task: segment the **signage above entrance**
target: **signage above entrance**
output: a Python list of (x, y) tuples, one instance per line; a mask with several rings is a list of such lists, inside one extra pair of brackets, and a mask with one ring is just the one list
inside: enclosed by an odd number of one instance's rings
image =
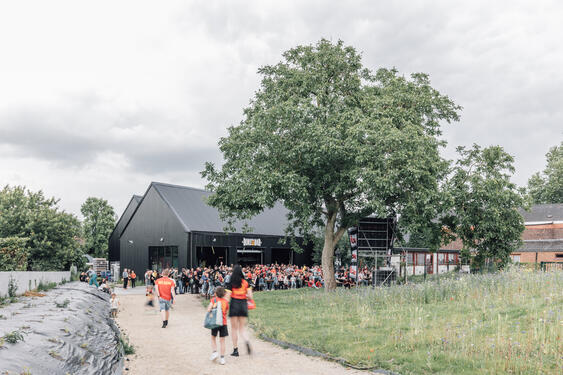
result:
[(245, 246), (261, 246), (262, 244), (261, 239), (245, 238), (244, 237), (242, 242), (244, 247)]

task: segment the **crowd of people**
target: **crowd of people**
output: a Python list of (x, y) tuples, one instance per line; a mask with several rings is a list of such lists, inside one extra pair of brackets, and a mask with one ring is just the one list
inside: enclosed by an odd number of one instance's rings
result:
[[(318, 266), (311, 267), (280, 264), (271, 265), (254, 265), (242, 268), (243, 273), (250, 286), (256, 291), (267, 291), (285, 289), (295, 289), (304, 287), (317, 288), (323, 287), (322, 269)], [(170, 278), (175, 281), (175, 293), (180, 294), (188, 293), (193, 294), (200, 294), (209, 298), (213, 295), (216, 288), (225, 286), (229, 281), (229, 277), (234, 267), (225, 265), (219, 265), (211, 267), (200, 267), (188, 269), (170, 269)], [(145, 285), (153, 285), (160, 276), (158, 272), (148, 269), (145, 275)]]
[[(323, 273), (320, 266), (309, 267), (286, 264), (273, 264), (265, 265), (257, 264), (241, 268), (245, 276), (254, 291), (266, 291), (303, 288), (322, 288), (324, 284)], [(175, 281), (175, 293), (180, 294), (188, 293), (193, 294), (200, 294), (209, 298), (213, 295), (215, 288), (225, 285), (228, 280), (228, 276), (232, 271), (233, 267), (222, 264), (210, 267), (182, 268), (181, 270), (169, 268), (170, 278)], [(358, 270), (358, 280), (352, 277), (347, 267), (342, 267), (334, 271), (337, 285), (349, 288), (358, 284), (364, 286), (370, 285), (372, 281), (372, 274), (367, 266)], [(101, 284), (98, 283), (96, 273), (91, 270), (80, 275), (80, 280), (93, 284), (105, 292), (109, 292), (108, 280), (103, 278)], [(124, 269), (122, 273), (123, 289), (135, 288), (137, 276), (134, 270)], [(144, 275), (144, 282), (146, 286), (155, 285), (155, 281), (162, 276), (157, 270), (147, 270)]]
[[(281, 264), (275, 264), (263, 265), (258, 264), (241, 268), (245, 276), (254, 291), (266, 291), (305, 288), (322, 288), (324, 284), (323, 273), (320, 266), (312, 266), (312, 267)], [(233, 267), (221, 264), (217, 266), (210, 267), (184, 268), (180, 270), (170, 268), (170, 278), (175, 281), (175, 293), (180, 294), (188, 293), (193, 294), (200, 294), (209, 298), (213, 295), (215, 288), (225, 285)], [(351, 276), (348, 268), (342, 267), (334, 272), (337, 285), (349, 288), (358, 284), (366, 286), (371, 284), (372, 275), (367, 266), (358, 270), (358, 281)], [(154, 281), (160, 277), (158, 271), (148, 270), (145, 274), (145, 285), (154, 285)]]

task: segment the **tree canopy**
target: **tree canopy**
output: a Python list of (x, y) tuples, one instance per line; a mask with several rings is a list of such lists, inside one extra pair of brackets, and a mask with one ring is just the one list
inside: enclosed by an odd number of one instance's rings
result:
[(76, 217), (59, 209), (58, 202), (55, 198), (46, 198), (42, 192), (32, 192), (21, 186), (14, 187), (6, 186), (0, 192), (0, 241), (3, 257), (8, 258), (16, 271), (24, 269), (36, 271), (68, 270), (71, 264), (79, 266), (84, 264), (83, 254), (77, 241), (81, 233), (80, 223)]
[(534, 174), (528, 181), (528, 191), (534, 202), (538, 204), (547, 203), (563, 203), (563, 142), (558, 146), (552, 147), (546, 155), (547, 163), (546, 167), (543, 172)]
[(521, 235), (524, 229), (523, 217), (517, 210), (526, 206), (524, 191), (519, 189), (510, 181), (510, 177), (514, 170), (514, 159), (499, 146), (488, 147), (483, 149), (476, 145), (469, 149), (459, 146), (457, 150), (460, 156), (446, 186), (446, 190), (450, 198), (449, 209), (449, 214), (443, 217), (441, 221), (450, 232), (462, 239), (465, 249), (474, 249), (477, 253), (475, 259), (477, 266), (481, 265), (487, 259), (497, 262), (502, 266), (508, 262), (510, 254), (521, 246)]
[(108, 258), (108, 241), (115, 224), (115, 215), (113, 207), (105, 200), (100, 198), (88, 197), (81, 207), (81, 212), (84, 217), (83, 228), (86, 252), (95, 257)]
[(355, 224), (359, 218), (375, 213), (379, 216), (403, 215), (402, 224), (406, 229), (424, 225), (438, 215), (439, 203), (443, 197), (438, 185), (447, 172), (449, 164), (438, 153), (444, 142), (439, 140), (441, 123), (458, 120), (459, 106), (432, 87), (427, 74), (417, 73), (407, 79), (394, 69), (380, 69), (374, 73), (362, 65), (361, 56), (354, 48), (339, 41), (335, 43), (323, 39), (315, 45), (297, 46), (284, 53), (281, 63), (260, 67), (261, 85), (246, 109), (240, 125), (229, 127), (228, 136), (220, 139), (219, 144), (225, 163), (219, 168), (208, 162), (202, 174), (209, 181), (207, 188), (213, 191), (208, 203), (218, 208), (223, 217), (229, 220), (249, 218), (280, 201), (290, 210), (288, 233), (310, 234), (313, 228), (322, 228), (324, 237), (322, 263), (326, 289), (335, 289), (333, 258), (335, 247), (348, 226)]

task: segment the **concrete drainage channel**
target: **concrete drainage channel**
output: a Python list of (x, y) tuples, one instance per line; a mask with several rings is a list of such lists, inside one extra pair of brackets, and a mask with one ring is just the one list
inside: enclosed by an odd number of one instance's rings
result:
[(56, 288), (46, 293), (45, 297), (20, 297), (17, 302), (0, 308), (0, 374), (24, 374), (43, 375), (60, 374), (64, 375), (99, 374), (117, 375), (122, 374), (123, 362), (123, 355), (120, 343), (120, 333), (110, 315), (109, 295), (83, 283), (73, 282)]

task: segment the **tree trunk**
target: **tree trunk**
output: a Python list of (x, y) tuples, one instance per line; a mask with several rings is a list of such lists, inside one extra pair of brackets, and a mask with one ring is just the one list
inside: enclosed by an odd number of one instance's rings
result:
[(336, 284), (334, 266), (334, 233), (332, 228), (328, 228), (328, 223), (326, 228), (325, 233), (324, 243), (322, 255), (322, 266), (324, 283), (325, 291), (331, 291), (336, 289)]
[(334, 252), (336, 244), (342, 234), (340, 229), (336, 235), (334, 232), (337, 214), (335, 212), (328, 215), (327, 223), (325, 229), (324, 243), (322, 255), (322, 267), (325, 291), (331, 291), (336, 289), (336, 284), (334, 268)]

